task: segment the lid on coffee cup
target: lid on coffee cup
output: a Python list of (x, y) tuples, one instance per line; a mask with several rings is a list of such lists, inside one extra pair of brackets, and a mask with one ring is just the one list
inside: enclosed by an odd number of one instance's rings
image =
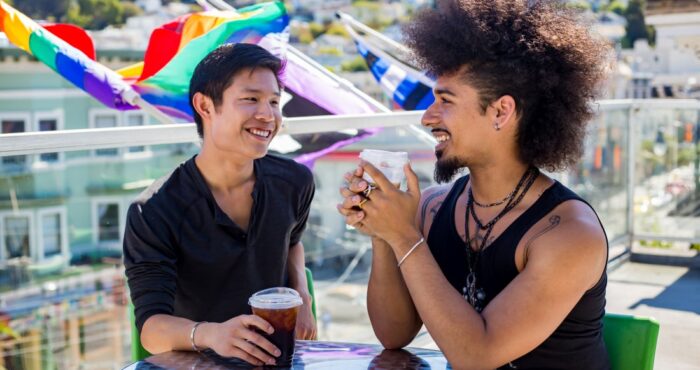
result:
[(249, 301), (249, 305), (253, 307), (265, 309), (284, 309), (291, 308), (302, 305), (303, 302), (298, 292), (294, 289), (283, 287), (276, 287), (267, 289), (257, 292), (250, 297)]

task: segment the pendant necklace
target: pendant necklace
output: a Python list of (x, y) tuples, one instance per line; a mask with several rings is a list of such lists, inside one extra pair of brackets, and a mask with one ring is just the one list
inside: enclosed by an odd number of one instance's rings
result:
[[(539, 174), (539, 170), (535, 167), (530, 167), (523, 175), (517, 185), (503, 210), (496, 215), (493, 219), (484, 225), (478, 217), (474, 209), (474, 200), (471, 185), (468, 190), (468, 199), (465, 214), (465, 221), (467, 265), (468, 269), (465, 281), (465, 285), (462, 290), (462, 295), (478, 313), (483, 310), (486, 297), (484, 289), (477, 284), (477, 276), (476, 271), (480, 257), (483, 251), (495, 225), (501, 218), (521, 202), (524, 196), (537, 178)], [(469, 224), (469, 218), (470, 214), (474, 220), (477, 228), (474, 239), (470, 237)], [(485, 230), (484, 236), (479, 244), (479, 230)], [(472, 248), (472, 242), (474, 240), (476, 249)]]

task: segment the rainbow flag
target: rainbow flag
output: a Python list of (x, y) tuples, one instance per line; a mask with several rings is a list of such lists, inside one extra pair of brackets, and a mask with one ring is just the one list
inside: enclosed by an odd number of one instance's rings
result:
[[(24, 50), (108, 107), (121, 110), (137, 109), (126, 97), (136, 95), (170, 116), (189, 121), (193, 119), (188, 100), (189, 80), (196, 66), (203, 57), (219, 45), (238, 42), (257, 43), (271, 50), (279, 46), (279, 42), (273, 42), (275, 35), (283, 34), (290, 21), (282, 2), (256, 4), (236, 11), (207, 11), (185, 15), (152, 31), (143, 62), (119, 70), (113, 71), (94, 60), (94, 49), (90, 57), (89, 47), (79, 46), (77, 40), (84, 42), (85, 37), (77, 37), (74, 27), (49, 29), (40, 25), (0, 0), (0, 28), (14, 45)], [(289, 57), (283, 81), (292, 99), (283, 106), (283, 114), (288, 117), (318, 115), (371, 113), (377, 111), (370, 104), (302, 59)], [(356, 141), (375, 130), (359, 130), (354, 134), (328, 134), (314, 135), (313, 141), (306, 136), (295, 137), (301, 148), (285, 153), (292, 155), (304, 155), (304, 161), (310, 161), (326, 152)], [(62, 33), (53, 34), (54, 29)]]

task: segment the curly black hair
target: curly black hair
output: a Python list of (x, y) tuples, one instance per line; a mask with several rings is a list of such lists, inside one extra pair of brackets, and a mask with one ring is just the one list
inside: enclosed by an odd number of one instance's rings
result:
[(542, 0), (440, 0), (436, 9), (427, 9), (419, 13), (404, 28), (406, 43), (413, 52), (417, 62), (430, 73), (437, 76), (463, 72), (466, 82), (478, 90), (481, 107), (484, 113), (488, 105), (502, 96), (509, 95), (515, 99), (519, 121), (517, 137), (520, 157), (526, 163), (551, 171), (562, 170), (578, 162), (582, 154), (586, 125), (594, 114), (591, 104), (599, 91), (610, 65), (611, 48), (608, 42), (593, 34), (578, 12), (554, 1)]

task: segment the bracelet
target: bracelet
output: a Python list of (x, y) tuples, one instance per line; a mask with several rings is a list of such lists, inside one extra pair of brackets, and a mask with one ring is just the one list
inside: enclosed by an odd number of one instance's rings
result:
[(396, 267), (400, 267), (402, 264), (411, 253), (419, 246), (425, 241), (424, 237), (420, 237), (422, 238), (412, 246), (409, 250), (398, 263)]
[(194, 338), (196, 330), (200, 324), (208, 323), (205, 321), (201, 321), (196, 323), (195, 323), (191, 330), (190, 335), (190, 339), (193, 350), (197, 352), (201, 352), (201, 349), (196, 346)]

